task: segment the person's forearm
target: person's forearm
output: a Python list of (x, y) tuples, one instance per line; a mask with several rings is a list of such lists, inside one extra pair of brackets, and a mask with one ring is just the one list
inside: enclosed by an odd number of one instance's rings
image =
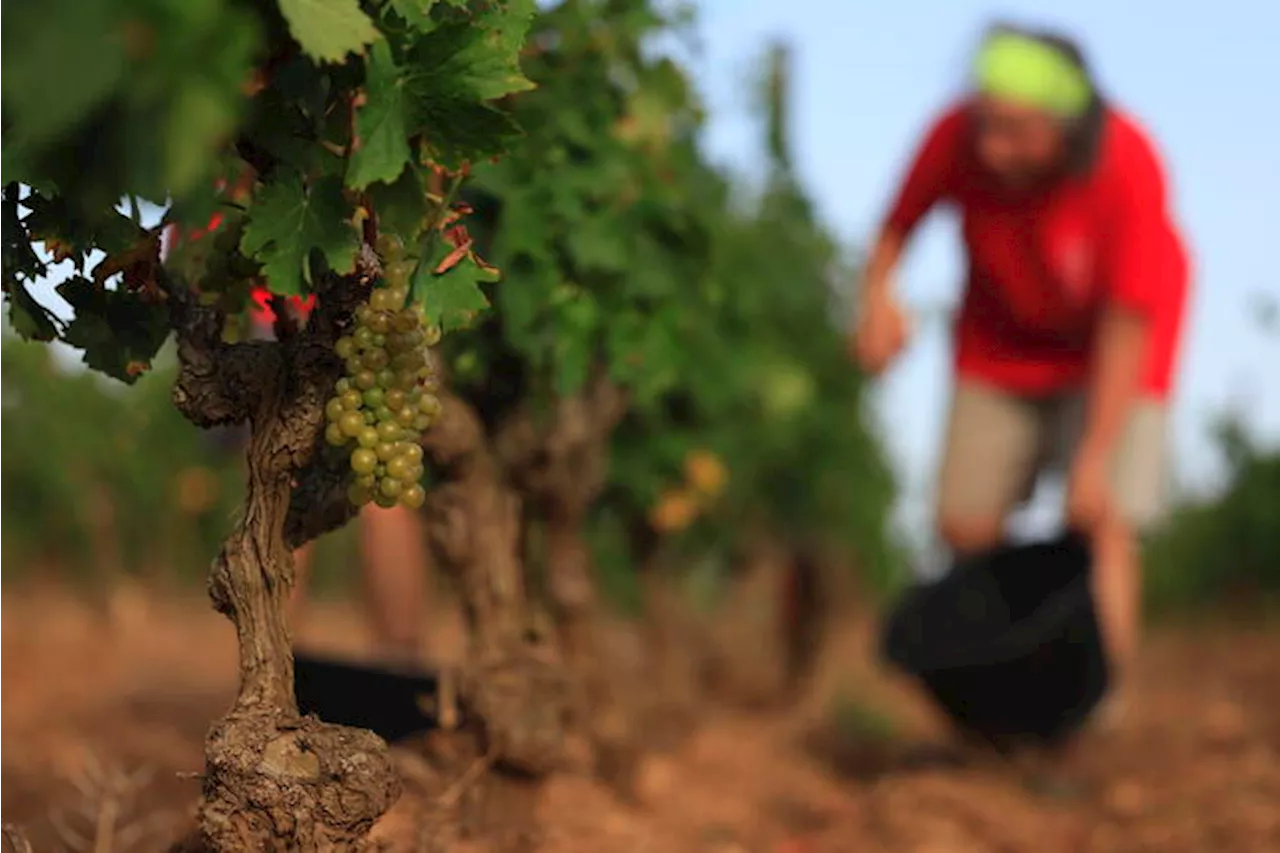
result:
[(887, 296), (892, 284), (893, 273), (901, 256), (905, 238), (892, 228), (886, 228), (881, 232), (872, 248), (862, 274), (862, 295), (863, 299)]
[(1138, 391), (1140, 378), (1147, 356), (1150, 322), (1148, 318), (1129, 309), (1114, 306), (1105, 310), (1097, 332), (1092, 379), (1089, 393), (1087, 418), (1082, 446), (1088, 451), (1110, 456), (1118, 443)]

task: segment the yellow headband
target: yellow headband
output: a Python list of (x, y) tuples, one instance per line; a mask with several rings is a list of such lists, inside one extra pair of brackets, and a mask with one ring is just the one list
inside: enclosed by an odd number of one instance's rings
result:
[(1092, 88), (1084, 72), (1059, 51), (1048, 45), (1026, 36), (1002, 33), (989, 38), (978, 54), (974, 68), (976, 87), (980, 93), (998, 98), (1016, 101), (1043, 109), (1062, 118), (1078, 118), (1086, 111), (1092, 98)]

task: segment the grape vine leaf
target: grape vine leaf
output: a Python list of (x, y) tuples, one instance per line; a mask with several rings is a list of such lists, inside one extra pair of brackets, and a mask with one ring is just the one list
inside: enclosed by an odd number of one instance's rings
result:
[(64, 331), (63, 338), (66, 343), (83, 351), (83, 360), (87, 366), (128, 384), (133, 384), (142, 373), (149, 369), (151, 361), (166, 339), (169, 331), (169, 313), (166, 307), (130, 291), (105, 289), (82, 277), (76, 276), (65, 281), (56, 288), (58, 293), (74, 310), (74, 318)]
[(457, 90), (480, 100), (493, 100), (510, 94), (535, 88), (535, 84), (523, 75), (519, 65), (519, 54), (536, 8), (533, 0), (513, 0), (501, 8), (493, 9), (473, 19), (475, 24), (466, 26), (455, 37), (458, 48), (443, 62), (439, 70), (440, 75), (453, 83)]
[(53, 315), (30, 294), (23, 282), (6, 282), (6, 294), (9, 305), (9, 319), (10, 325), (18, 335), (27, 340), (52, 341), (58, 337), (58, 330), (53, 321)]
[(535, 11), (533, 0), (513, 0), (476, 13), (468, 21), (445, 24), (415, 40), (398, 75), (405, 94), (406, 124), (412, 134), (429, 130), (427, 141), (434, 155), (449, 165), (503, 153), (506, 141), (520, 132), (512, 118), (487, 103), (514, 93), (534, 88), (534, 84), (524, 76), (519, 67), (520, 48)]
[(356, 113), (356, 138), (346, 178), (347, 185), (355, 189), (363, 189), (373, 182), (391, 183), (401, 174), (410, 157), (406, 115), (406, 89), (388, 43), (381, 40), (373, 45), (366, 66), (366, 103)]
[(490, 307), (489, 300), (480, 287), (480, 282), (491, 282), (497, 279), (497, 274), (482, 267), (468, 256), (441, 274), (434, 273), (432, 263), (420, 263), (415, 272), (412, 284), (412, 300), (421, 302), (429, 322), (438, 324), (444, 332), (470, 327), (478, 315)]
[(240, 247), (245, 255), (261, 262), (271, 290), (282, 295), (301, 295), (311, 280), (310, 255), (313, 250), (319, 251), (336, 273), (345, 274), (353, 271), (358, 243), (358, 236), (351, 222), (352, 211), (343, 196), (339, 179), (326, 176), (307, 187), (296, 174), (266, 187), (249, 212)]
[(431, 15), (431, 10), (435, 4), (435, 0), (390, 0), (389, 5), (409, 24), (422, 31), (429, 31), (434, 25)]
[(349, 53), (358, 52), (379, 38), (380, 34), (373, 22), (361, 9), (358, 0), (279, 0), (279, 8), (288, 23), (290, 32), (308, 55), (321, 62), (342, 62)]

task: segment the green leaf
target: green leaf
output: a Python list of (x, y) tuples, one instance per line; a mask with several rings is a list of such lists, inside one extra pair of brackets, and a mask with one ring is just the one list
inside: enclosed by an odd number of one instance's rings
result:
[(279, 7), (288, 23), (290, 31), (306, 53), (321, 62), (342, 62), (349, 53), (357, 53), (381, 36), (373, 22), (360, 8), (358, 0), (279, 0)]
[(519, 128), (510, 117), (487, 102), (534, 87), (520, 71), (519, 50), (533, 16), (533, 0), (516, 0), (510, 3), (494, 4), (466, 20), (445, 24), (420, 36), (410, 48), (402, 72), (405, 91), (408, 129), (411, 134), (425, 133), (428, 149), (447, 165), (456, 165), (464, 160), (476, 160), (502, 153), (508, 140), (519, 134)]
[(82, 277), (72, 277), (58, 286), (57, 291), (72, 307), (75, 316), (62, 335), (66, 343), (83, 351), (85, 365), (130, 385), (150, 367), (151, 361), (166, 339), (169, 331), (169, 312), (164, 306), (127, 291), (104, 289)]
[(410, 158), (406, 114), (405, 79), (395, 62), (389, 44), (384, 40), (374, 44), (366, 64), (366, 103), (356, 114), (356, 130), (358, 145), (354, 147), (346, 178), (347, 185), (356, 189), (362, 189), (375, 182), (391, 183), (401, 174)]
[(477, 16), (470, 23), (462, 25), (459, 41), (460, 47), (440, 68), (440, 78), (470, 96), (482, 100), (492, 100), (536, 87), (521, 71), (519, 64), (519, 54), (535, 10), (533, 0), (516, 0)]
[(442, 274), (432, 273), (433, 263), (419, 263), (413, 278), (411, 301), (420, 301), (429, 321), (438, 324), (444, 332), (470, 327), (481, 313), (490, 307), (490, 302), (480, 287), (480, 283), (494, 280), (493, 274), (480, 267), (469, 257), (464, 257), (460, 262)]
[(596, 351), (596, 328), (600, 318), (598, 305), (588, 291), (579, 291), (571, 300), (559, 306), (555, 328), (555, 371), (554, 380), (556, 392), (561, 396), (569, 396), (580, 390), (586, 382)]
[(33, 297), (22, 282), (7, 283), (5, 291), (9, 307), (9, 317), (10, 325), (18, 335), (27, 340), (51, 341), (59, 337), (53, 314)]
[(108, 99), (124, 77), (127, 67), (123, 35), (124, 14), (110, 3), (73, 0), (48, 0), (38, 3), (4, 3), (5, 22), (0, 79), (5, 115), (5, 148), (49, 143), (82, 122)]
[(393, 183), (374, 183), (367, 191), (378, 217), (379, 229), (400, 235), (408, 245), (413, 242), (421, 228), (424, 216), (424, 198), (427, 191), (422, 172), (416, 165), (410, 163), (410, 168), (404, 170)]
[(332, 177), (321, 178), (308, 188), (296, 174), (266, 187), (250, 209), (240, 248), (245, 255), (261, 262), (271, 290), (282, 295), (302, 294), (312, 279), (310, 260), (312, 251), (319, 251), (334, 272), (345, 274), (353, 271), (359, 242), (357, 232), (351, 223), (352, 209), (343, 196), (340, 180)]
[(43, 274), (46, 268), (31, 246), (30, 238), (19, 216), (19, 187), (17, 183), (10, 183), (3, 188), (3, 199), (0, 203), (0, 238), (3, 244), (3, 279), (6, 290), (17, 283), (18, 279), (31, 280)]
[(389, 6), (401, 16), (408, 23), (415, 28), (422, 31), (428, 31), (434, 27), (435, 23), (431, 17), (431, 11), (435, 4), (435, 0), (390, 0)]

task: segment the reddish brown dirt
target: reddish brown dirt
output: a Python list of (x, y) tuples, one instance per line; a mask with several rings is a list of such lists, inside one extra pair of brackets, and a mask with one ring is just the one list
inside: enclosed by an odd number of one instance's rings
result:
[[(1141, 700), (1120, 731), (1084, 744), (1065, 769), (1071, 789), (1035, 788), (1011, 764), (980, 758), (957, 764), (913, 761), (910, 743), (945, 743), (938, 722), (906, 686), (892, 681), (870, 662), (867, 621), (851, 619), (846, 632), (833, 642), (808, 697), (790, 712), (767, 715), (707, 709), (696, 732), (674, 750), (648, 757), (640, 769), (637, 802), (624, 804), (591, 779), (562, 775), (544, 785), (535, 801), (537, 838), (524, 849), (555, 853), (612, 851), (782, 853), (905, 851), (912, 853), (1131, 851), (1280, 851), (1280, 632), (1232, 625), (1153, 631), (1140, 678)], [(57, 590), (6, 590), (3, 597), (3, 818), (24, 827), (37, 850), (92, 849), (93, 823), (113, 824), (112, 853), (161, 849), (189, 824), (205, 726), (230, 701), (234, 668), (232, 629), (197, 598), (152, 595), (125, 587), (107, 608), (93, 607)], [(897, 739), (864, 742), (855, 749), (816, 737), (838, 692), (896, 719)], [(368, 645), (359, 615), (352, 607), (330, 606), (313, 609), (306, 636), (352, 652)], [(410, 784), (408, 794), (377, 830), (387, 850), (441, 850), (421, 840), (424, 811)], [(456, 629), (443, 622), (436, 643), (446, 656), (456, 653)], [(472, 851), (497, 848), (481, 839), (447, 848)], [(409, 749), (400, 750), (406, 769), (416, 760)], [(150, 779), (125, 780), (143, 770)]]

